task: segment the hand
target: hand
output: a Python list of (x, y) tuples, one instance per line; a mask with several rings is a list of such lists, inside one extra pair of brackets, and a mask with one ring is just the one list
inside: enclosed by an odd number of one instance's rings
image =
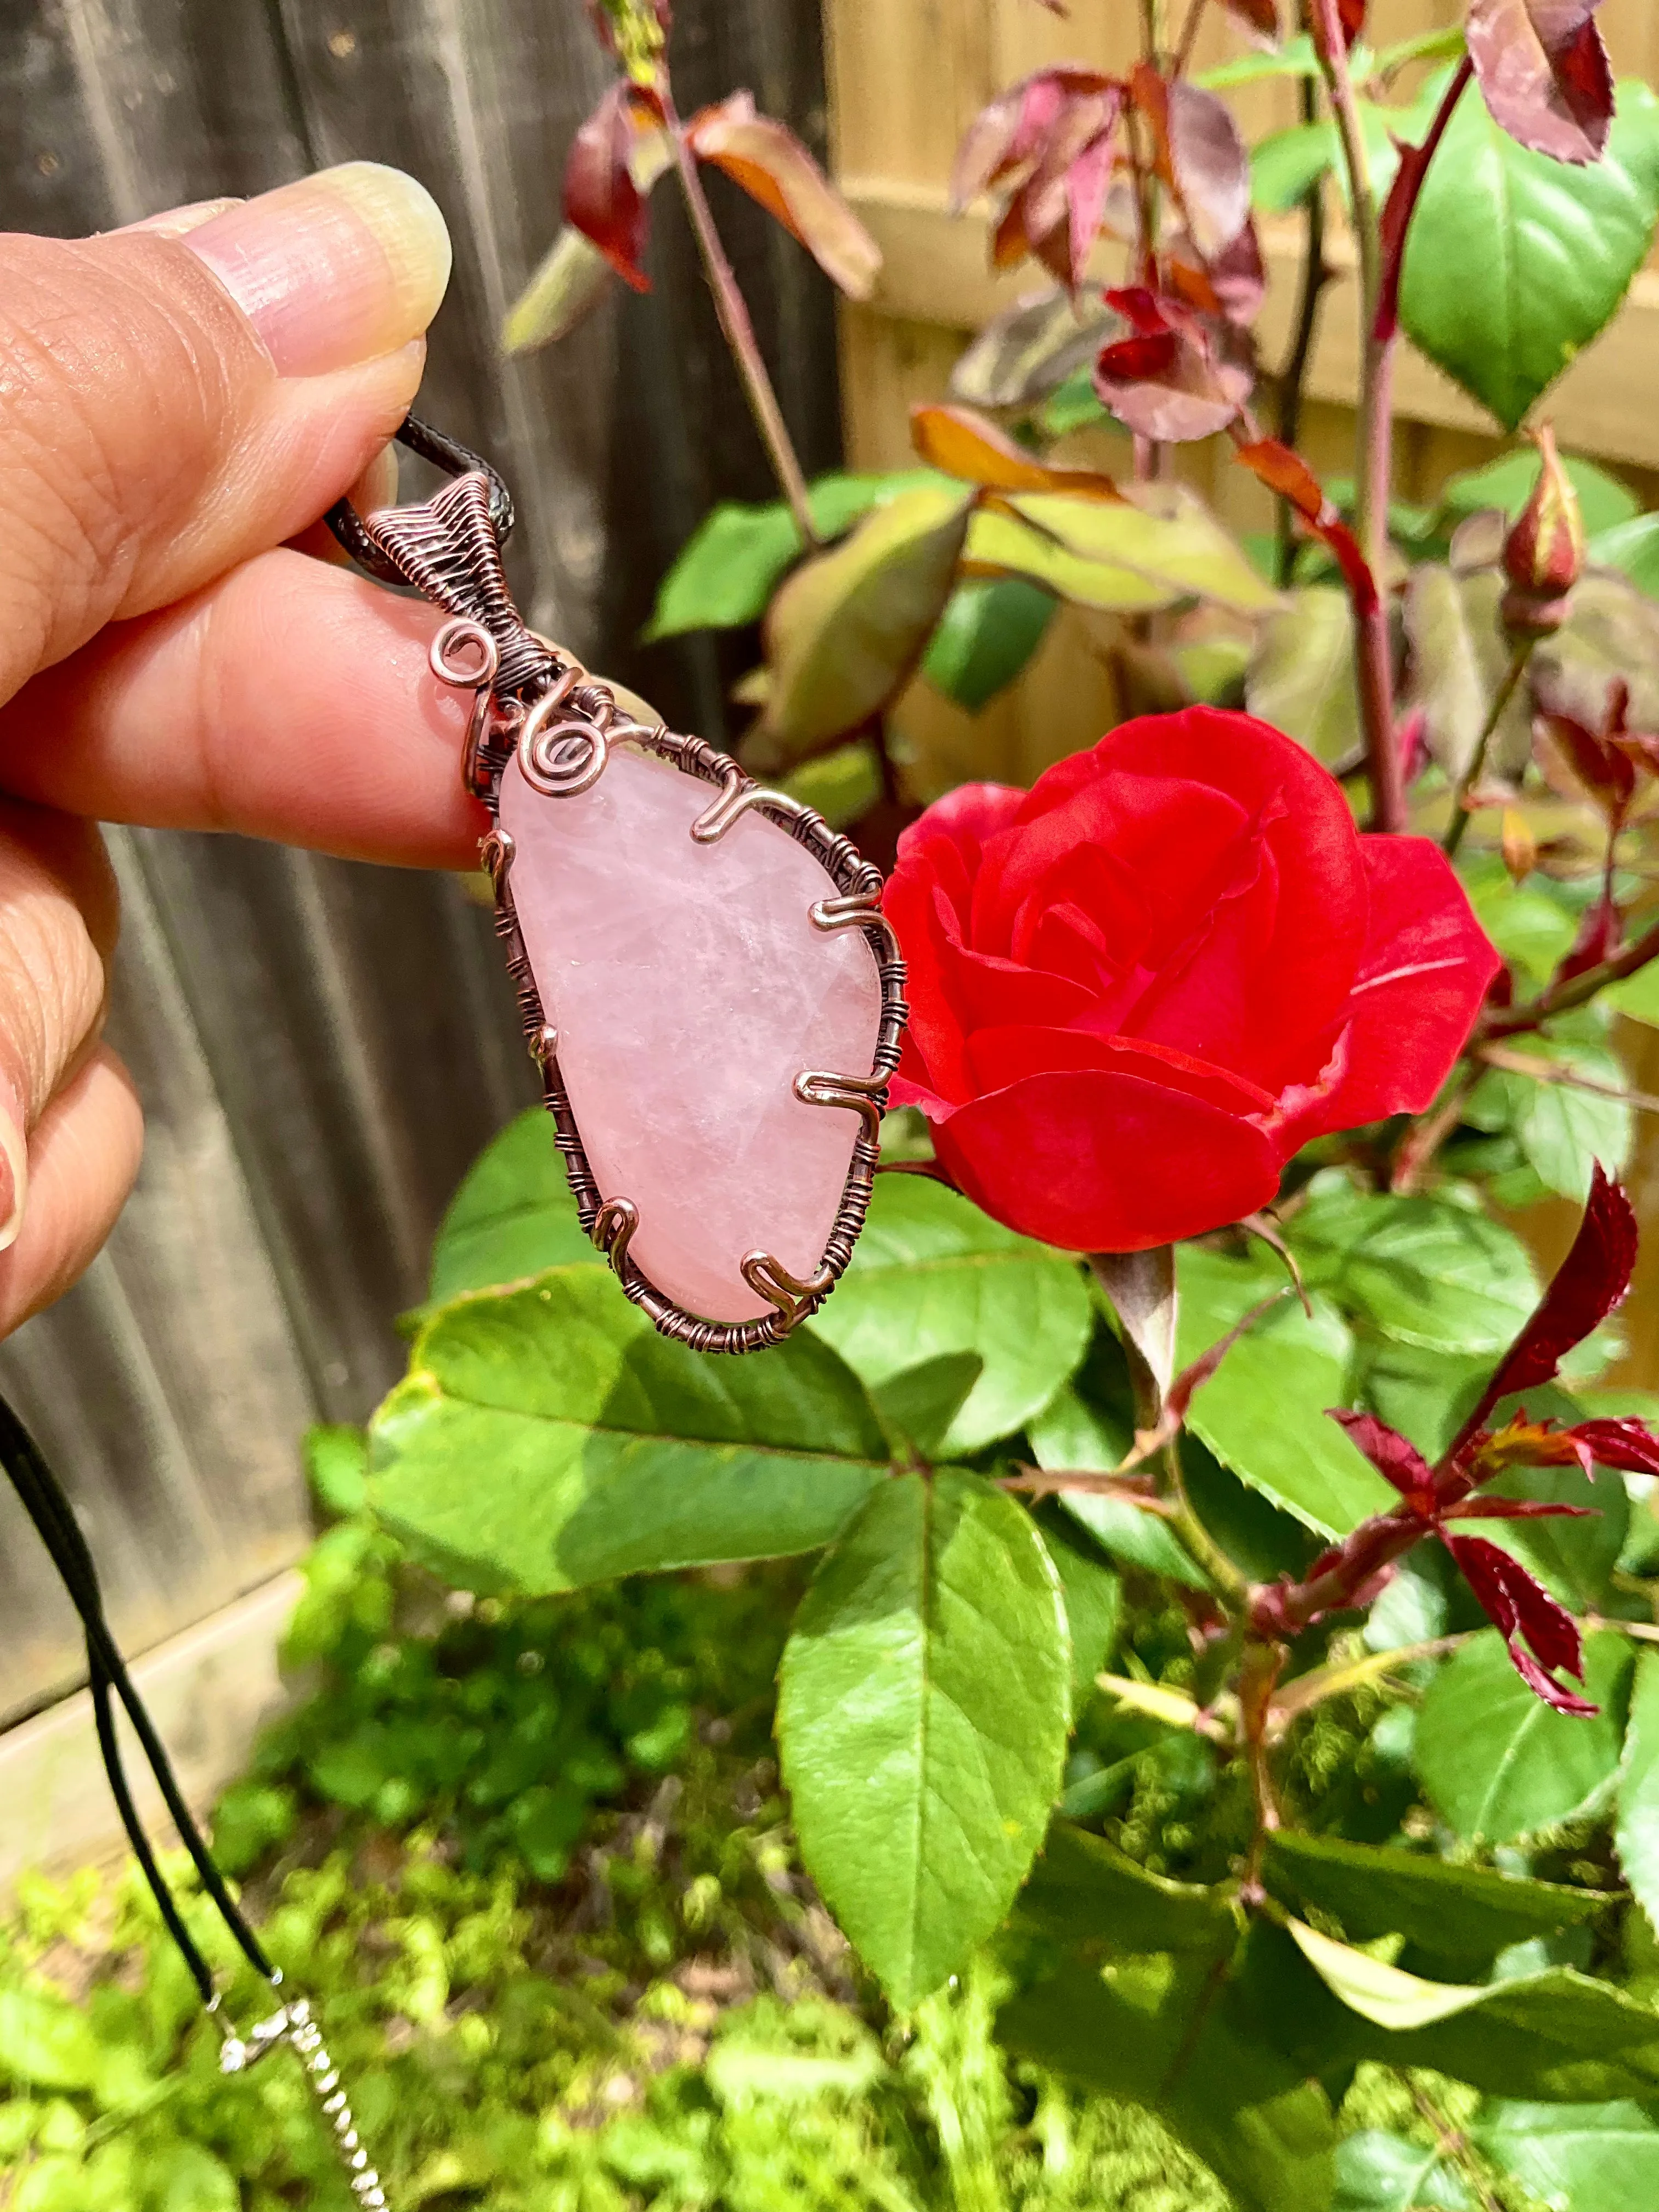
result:
[(118, 916), (97, 820), (239, 831), (380, 861), (458, 867), (474, 857), (483, 816), (461, 793), (457, 767), (468, 703), (430, 677), (425, 651), (441, 618), (319, 557), (319, 516), (349, 487), (367, 505), (392, 496), (385, 449), (422, 379), (425, 330), (445, 291), (451, 256), (441, 216), (422, 188), (393, 170), (354, 163), (242, 204), (217, 202), (81, 242), (0, 238), (0, 1334), (72, 1283), (106, 1237), (138, 1169), (143, 1122), (129, 1077), (99, 1038)]

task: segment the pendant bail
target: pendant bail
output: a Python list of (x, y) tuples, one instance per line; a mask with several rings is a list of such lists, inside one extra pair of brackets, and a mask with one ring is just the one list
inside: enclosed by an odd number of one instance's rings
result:
[[(362, 517), (345, 497), (325, 518), (340, 544), (378, 579), (416, 590), (459, 620), (476, 624), (495, 639), (498, 665), (489, 672), (489, 687), (498, 698), (532, 701), (562, 673), (562, 658), (529, 629), (514, 604), (505, 575), (501, 550), (516, 516), (504, 481), (486, 460), (410, 415), (395, 433), (396, 441), (446, 471), (452, 479), (428, 501), (378, 509)], [(478, 678), (441, 670), (447, 681), (475, 686)]]

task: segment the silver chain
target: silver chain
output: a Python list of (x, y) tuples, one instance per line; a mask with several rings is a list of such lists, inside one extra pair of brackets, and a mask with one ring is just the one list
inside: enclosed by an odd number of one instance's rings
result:
[(278, 2044), (286, 2041), (298, 2056), (323, 2113), (329, 2121), (353, 2191), (365, 2212), (386, 2212), (386, 2201), (378, 2173), (362, 2145), (346, 2093), (340, 2086), (340, 2077), (313, 2016), (307, 1999), (296, 1998), (252, 2029), (246, 2039), (228, 2035), (221, 2046), (220, 2070), (227, 2075), (246, 2071)]

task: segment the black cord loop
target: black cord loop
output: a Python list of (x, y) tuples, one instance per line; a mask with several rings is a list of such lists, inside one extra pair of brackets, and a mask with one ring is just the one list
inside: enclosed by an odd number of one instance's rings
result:
[(206, 1891), (249, 1963), (266, 1981), (277, 1984), (282, 1978), (225, 1885), (189, 1808), (168, 1757), (108, 1628), (94, 1562), (64, 1491), (23, 1423), (3, 1398), (0, 1398), (0, 1461), (59, 1573), (82, 1625), (98, 1737), (106, 1769), (122, 1823), (162, 1917), (206, 2005), (214, 2003), (213, 1976), (182, 1918), (143, 1829), (131, 1793), (115, 1726), (112, 1692), (124, 1705), (168, 1810)]

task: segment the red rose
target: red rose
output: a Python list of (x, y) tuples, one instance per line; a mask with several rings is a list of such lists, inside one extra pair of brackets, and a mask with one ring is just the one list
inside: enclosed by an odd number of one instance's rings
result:
[(1076, 1251), (1142, 1249), (1230, 1224), (1271, 1200), (1288, 1158), (1312, 1136), (1428, 1107), (1459, 1052), (1499, 962), (1445, 859), (1427, 839), (1359, 835), (1336, 781), (1291, 738), (1245, 714), (1200, 708), (1129, 721), (1046, 772), (1030, 792), (983, 783), (953, 791), (904, 833), (884, 901), (909, 964), (910, 1029), (892, 1098), (927, 1114), (940, 1162), (966, 1194), (1002, 1222)]

